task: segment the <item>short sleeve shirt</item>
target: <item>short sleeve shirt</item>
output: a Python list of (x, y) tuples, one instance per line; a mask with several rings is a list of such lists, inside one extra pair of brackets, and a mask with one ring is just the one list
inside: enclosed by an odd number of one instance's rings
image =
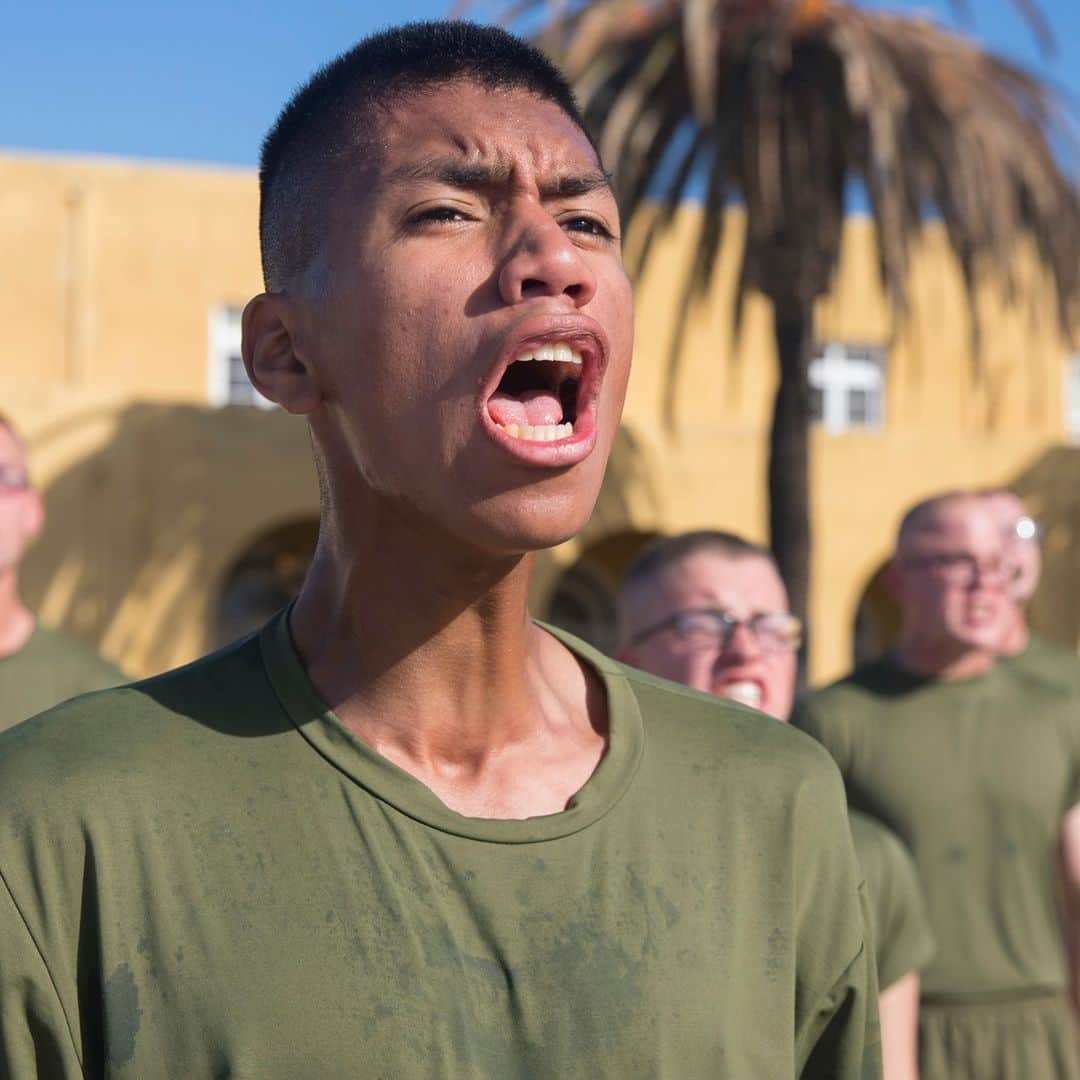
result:
[(1000, 664), (984, 677), (954, 682), (920, 678), (884, 658), (809, 697), (795, 721), (829, 748), (840, 768), (851, 804), (887, 824), (904, 842), (915, 858), (937, 949), (922, 978), (925, 993), (944, 996), (1064, 988), (1065, 965), (1058, 918), (1058, 844), (1063, 813), (1077, 801), (1080, 754), (1076, 711), (1068, 694)]
[(880, 988), (884, 990), (907, 974), (922, 972), (934, 954), (934, 943), (915, 866), (910, 854), (896, 835), (878, 821), (853, 809), (850, 814), (852, 834), (859, 863), (864, 873), (871, 916), (871, 927)]
[(609, 751), (564, 811), (520, 821), (463, 817), (352, 734), (318, 697), (298, 659), (283, 615), (261, 633), (176, 673), (68, 703), (0, 737), (0, 1075), (32, 1076), (43, 1060), (51, 1077), (249, 1077), (644, 1078), (748, 1077), (878, 1078), (875, 974), (865, 939), (864, 907), (839, 774), (823, 750), (801, 734), (733, 705), (650, 679), (566, 638), (604, 684), (609, 714)]
[(4, 730), (34, 715), (77, 695), (117, 685), (127, 680), (122, 672), (86, 647), (58, 631), (37, 626), (23, 648), (14, 653), (0, 658), (0, 730)]
[(1077, 699), (1077, 707), (1080, 708), (1080, 658), (1075, 651), (1057, 642), (1032, 633), (1027, 646), (1022, 652), (1001, 662), (1022, 674), (1039, 679), (1061, 688)]

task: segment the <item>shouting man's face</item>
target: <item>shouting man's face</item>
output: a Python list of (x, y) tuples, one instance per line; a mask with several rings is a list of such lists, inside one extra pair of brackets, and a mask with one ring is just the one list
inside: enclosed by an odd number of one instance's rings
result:
[(620, 658), (651, 673), (709, 693), (741, 701), (786, 722), (793, 704), (799, 637), (799, 622), (789, 612), (786, 590), (771, 560), (757, 555), (731, 556), (718, 551), (700, 550), (666, 566), (653, 579), (627, 592), (625, 606), (628, 644), (620, 653)]
[(889, 570), (892, 587), (902, 611), (906, 635), (928, 652), (937, 653), (944, 659), (968, 651), (993, 651), (1000, 639), (1003, 621), (1012, 601), (1011, 591), (1017, 569), (1008, 557), (999, 526), (983, 500), (973, 495), (946, 502), (901, 539)]
[(621, 258), (617, 209), (606, 178), (586, 136), (558, 106), (527, 91), (489, 89), (461, 80), (408, 96), (382, 112), (372, 153), (353, 169), (343, 165), (311, 296), (303, 301), (296, 341), (317, 376), (320, 407), (312, 418), (316, 440), (342, 493), (361, 483), (392, 514), (406, 516), (454, 541), (502, 555), (552, 546), (579, 531), (592, 511), (621, 412), (632, 348), (632, 296)]

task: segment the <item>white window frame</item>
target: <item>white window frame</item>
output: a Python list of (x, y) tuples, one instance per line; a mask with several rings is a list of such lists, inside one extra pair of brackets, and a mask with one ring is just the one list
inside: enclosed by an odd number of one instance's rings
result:
[(276, 404), (258, 393), (249, 383), (244, 370), (241, 349), (241, 308), (223, 305), (211, 310), (209, 320), (207, 378), (207, 398), (210, 404), (218, 408), (230, 405), (247, 405), (267, 410), (276, 408)]
[[(886, 349), (882, 346), (830, 342), (817, 346), (809, 368), (810, 387), (820, 392), (822, 404), (821, 425), (830, 433), (839, 434), (851, 431), (880, 431), (885, 427)], [(868, 398), (868, 416), (864, 419), (853, 419), (850, 408), (850, 393), (853, 389), (865, 391)]]

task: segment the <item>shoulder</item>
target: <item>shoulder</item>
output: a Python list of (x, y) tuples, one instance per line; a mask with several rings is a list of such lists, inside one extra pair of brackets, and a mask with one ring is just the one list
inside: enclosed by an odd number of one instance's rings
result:
[(638, 702), (650, 757), (666, 762), (686, 764), (697, 775), (730, 776), (762, 799), (779, 798), (785, 793), (803, 798), (815, 791), (825, 800), (842, 797), (842, 784), (834, 761), (820, 743), (790, 725), (732, 701), (705, 694), (619, 664), (616, 668)]
[(876, 711), (883, 698), (890, 674), (889, 666), (880, 660), (858, 668), (846, 676), (813, 691), (799, 702), (793, 718), (794, 725), (819, 739), (830, 741), (847, 735)]
[(758, 798), (816, 790), (827, 792), (826, 799), (842, 794), (842, 782), (832, 758), (816, 741), (787, 724), (747, 707), (652, 675), (615, 660), (558, 628), (545, 627), (583, 661), (597, 669), (606, 680), (623, 685), (635, 702), (643, 730), (647, 758), (669, 784), (684, 776), (698, 792), (704, 782), (714, 792), (748, 791)]
[(42, 626), (38, 624), (21, 652), (27, 661), (47, 664), (60, 669), (68, 682), (75, 682), (81, 679), (87, 682), (85, 689), (96, 689), (126, 681), (124, 673), (88, 646), (59, 630)]
[(88, 792), (127, 777), (166, 774), (205, 742), (237, 734), (245, 722), (251, 722), (252, 710), (241, 705), (263, 681), (257, 641), (250, 638), (186, 666), (142, 682), (94, 692), (71, 699), (0, 734), (0, 797), (8, 808), (21, 800), (26, 805), (73, 792), (85, 785)]
[(1015, 656), (1004, 659), (999, 666), (1015, 675), (1047, 683), (1075, 697), (1080, 695), (1080, 658), (1074, 650), (1056, 641), (1032, 633), (1027, 649)]
[(881, 822), (859, 811), (853, 809), (848, 813), (856, 852), (868, 881), (881, 882), (894, 877), (897, 871), (905, 875), (909, 867), (914, 871), (914, 865), (912, 857), (898, 836)]

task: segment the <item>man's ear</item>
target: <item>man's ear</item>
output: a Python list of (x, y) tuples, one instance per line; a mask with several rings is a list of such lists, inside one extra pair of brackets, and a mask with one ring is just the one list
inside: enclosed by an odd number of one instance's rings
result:
[(321, 402), (322, 396), (316, 373), (298, 347), (296, 314), (292, 299), (282, 294), (263, 293), (251, 299), (244, 309), (242, 320), (242, 355), (248, 378), (258, 392), (290, 413), (303, 415), (313, 412)]

